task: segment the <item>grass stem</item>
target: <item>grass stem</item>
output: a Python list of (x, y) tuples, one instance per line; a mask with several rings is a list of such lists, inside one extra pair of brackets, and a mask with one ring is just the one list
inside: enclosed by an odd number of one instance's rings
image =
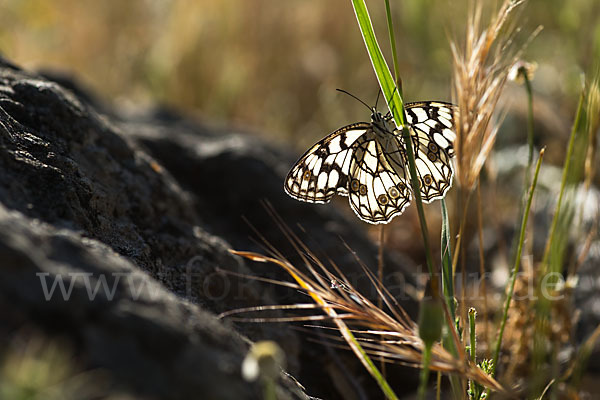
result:
[[(364, 0), (351, 0), (352, 2), (361, 33), (375, 73), (385, 98), (386, 102), (398, 129), (401, 128), (407, 154), (413, 192), (421, 226), (422, 233), (427, 265), (430, 275), (433, 279), (429, 280), (436, 290), (439, 286), (434, 278), (434, 266), (429, 243), (428, 231), (423, 208), (419, 181), (417, 176), (414, 152), (410, 133), (406, 125), (401, 90), (396, 85), (376, 38), (368, 11)], [(434, 296), (439, 296), (439, 292), (435, 291)]]
[(390, 4), (389, 0), (385, 0), (386, 12), (391, 51), (392, 51), (392, 57), (394, 73), (394, 77), (402, 97), (402, 81), (400, 77), (397, 54), (393, 23), (391, 11)]
[[(445, 198), (440, 200), (441, 206), (442, 225), (441, 228), (441, 258), (442, 268), (441, 272), (442, 278), (442, 287), (444, 299), (450, 316), (449, 321), (453, 324), (456, 319), (456, 301), (454, 291), (454, 279), (452, 267), (452, 257), (450, 235), (451, 230)], [(451, 375), (449, 378), (451, 385), (454, 398), (460, 399), (462, 393), (461, 384), (457, 376)], [(455, 330), (452, 324), (451, 331), (449, 330), (445, 333), (443, 341), (444, 346), (452, 351), (455, 356), (459, 353), (454, 351), (455, 344), (450, 337)]]
[[(379, 282), (383, 284), (384, 258), (385, 234), (385, 225), (381, 223), (379, 230), (379, 238), (378, 261), (378, 278)], [(377, 300), (377, 304), (380, 309), (383, 304), (383, 300), (380, 296)]]
[[(484, 249), (483, 236), (483, 218), (481, 192), (481, 183), (479, 179), (476, 186), (477, 200), (477, 220), (478, 230), (479, 252), (479, 261), (481, 285), (480, 288), (483, 294), (483, 315), (484, 327), (483, 334), (484, 342), (490, 344), (489, 336), (490, 328), (489, 330), (488, 307), (488, 301), (486, 279)], [(488, 347), (488, 354), (489, 352), (489, 345)]]
[(450, 236), (450, 223), (445, 199), (440, 199), (441, 207), (441, 212), (442, 220), (441, 235), (442, 283), (443, 293), (449, 309), (453, 321), (456, 317), (455, 310), (456, 305), (454, 296), (454, 277), (452, 271), (452, 258)]
[(425, 400), (427, 385), (429, 374), (429, 365), (431, 358), (431, 350), (432, 344), (427, 344), (429, 345), (424, 346), (423, 353), (423, 358), (422, 367), (420, 375), (420, 380), (418, 390), (418, 400)]
[(476, 361), (476, 327), (475, 323), (476, 317), (477, 312), (476, 312), (475, 308), (470, 308), (468, 313), (469, 319), (470, 346), (470, 353), (471, 361), (475, 363)]
[(531, 171), (533, 164), (534, 142), (534, 127), (533, 104), (533, 95), (531, 83), (527, 72), (525, 69), (521, 69), (520, 72), (524, 78), (525, 86), (527, 94), (528, 112), (527, 134), (528, 150), (528, 161), (526, 173), (526, 182), (530, 182)]
[[(384, 278), (384, 257), (385, 235), (385, 225), (381, 223), (379, 230), (379, 240), (378, 263), (378, 280), (383, 286)], [(381, 372), (384, 377), (386, 376), (386, 366), (384, 357), (382, 356), (380, 359), (380, 366)], [(383, 304), (383, 297), (378, 295), (377, 300), (377, 307), (382, 310)]]
[(550, 252), (554, 239), (554, 237), (561, 212), (561, 208), (567, 183), (576, 136), (583, 118), (583, 107), (585, 96), (585, 92), (583, 89), (580, 97), (576, 115), (569, 140), (561, 182), (561, 185), (558, 200), (552, 222), (549, 235), (547, 241), (542, 262), (542, 275), (548, 271), (548, 263)]
[(492, 362), (491, 375), (495, 377), (495, 372), (497, 367), (502, 341), (504, 331), (508, 315), (508, 312), (512, 298), (517, 277), (519, 270), (521, 257), (525, 235), (527, 223), (531, 207), (533, 196), (537, 183), (537, 181), (545, 149), (542, 149), (539, 154), (535, 172), (532, 183), (530, 187), (526, 206), (521, 226), (517, 251), (515, 258), (515, 260), (505, 304), (497, 341)]
[[(437, 283), (438, 281), (434, 273), (434, 266), (429, 237), (428, 229), (424, 211), (420, 189), (420, 184), (416, 169), (416, 164), (411, 135), (409, 130), (406, 126), (402, 129), (407, 156), (412, 188), (420, 224), (423, 242), (428, 270), (431, 278), (430, 282), (437, 287)], [(434, 296), (439, 295), (439, 291), (435, 290)]]

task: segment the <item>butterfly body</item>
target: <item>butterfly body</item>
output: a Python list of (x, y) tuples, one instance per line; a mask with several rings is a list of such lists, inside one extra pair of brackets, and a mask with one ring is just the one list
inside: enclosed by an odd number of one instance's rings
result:
[[(361, 220), (371, 223), (387, 223), (395, 216), (401, 214), (409, 203), (412, 197), (403, 133), (396, 130), (391, 115), (384, 116), (373, 108), (370, 123), (360, 122), (348, 125), (333, 132), (310, 148), (298, 161), (288, 174), (284, 186), (286, 192), (295, 199), (316, 203), (328, 203), (335, 194), (349, 197), (350, 206)], [(407, 103), (406, 110), (407, 123), (412, 136), (417, 169), (420, 178), (422, 199), (427, 202), (443, 197), (451, 185), (453, 172), (450, 159), (454, 154), (452, 143), (455, 136), (452, 126), (454, 106), (448, 103), (437, 102)]]

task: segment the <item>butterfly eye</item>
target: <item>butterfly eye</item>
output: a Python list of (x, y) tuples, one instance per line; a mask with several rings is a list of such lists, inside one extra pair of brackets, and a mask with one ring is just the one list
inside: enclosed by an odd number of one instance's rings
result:
[(359, 192), (362, 196), (366, 195), (367, 191), (367, 189), (366, 185), (360, 185)]
[(351, 183), (351, 187), (352, 191), (358, 191), (360, 186), (359, 181), (357, 179), (353, 179)]
[(435, 143), (431, 142), (430, 142), (428, 146), (428, 149), (432, 152), (434, 153), (438, 151), (438, 147)]
[(394, 187), (393, 187), (389, 189), (388, 193), (391, 198), (394, 199), (398, 198), (400, 194), (398, 190)]
[(307, 181), (311, 179), (312, 173), (308, 170), (306, 170), (303, 174), (303, 180), (307, 180)]
[(438, 157), (437, 156), (434, 152), (428, 152), (427, 156), (430, 161), (434, 162), (436, 161)]
[(389, 202), (388, 197), (386, 194), (382, 194), (377, 197), (377, 200), (380, 204), (385, 205)]

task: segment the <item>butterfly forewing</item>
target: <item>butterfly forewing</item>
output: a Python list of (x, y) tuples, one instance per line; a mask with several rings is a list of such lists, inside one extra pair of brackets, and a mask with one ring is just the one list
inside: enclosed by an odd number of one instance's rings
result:
[(284, 186), (286, 191), (291, 197), (304, 201), (318, 203), (324, 203), (329, 202), (335, 193), (347, 196), (348, 190), (349, 172), (356, 141), (370, 129), (371, 125), (367, 123), (356, 123), (344, 127), (332, 133), (316, 144), (303, 155), (288, 174)]

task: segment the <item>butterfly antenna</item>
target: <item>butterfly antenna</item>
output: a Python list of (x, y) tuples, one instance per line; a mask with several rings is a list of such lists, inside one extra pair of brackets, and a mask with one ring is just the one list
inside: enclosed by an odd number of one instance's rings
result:
[(378, 91), (375, 104), (375, 109), (377, 109), (378, 101), (380, 97), (381, 92), (381, 88), (379, 88)]
[(371, 107), (370, 107), (363, 101), (356, 96), (352, 94), (345, 90), (341, 89), (337, 88), (339, 89), (335, 89), (338, 91), (348, 95), (355, 99), (361, 103), (370, 110), (371, 110)]

